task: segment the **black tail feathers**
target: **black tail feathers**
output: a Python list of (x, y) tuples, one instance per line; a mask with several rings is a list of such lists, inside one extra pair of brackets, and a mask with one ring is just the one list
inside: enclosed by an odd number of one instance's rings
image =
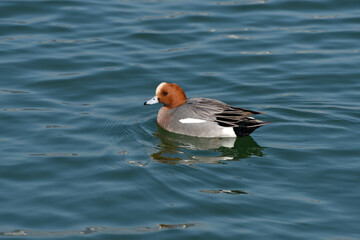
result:
[(264, 122), (265, 121), (258, 120), (254, 118), (250, 117), (249, 117), (237, 123), (238, 126), (233, 128), (237, 136), (240, 137), (246, 136), (250, 134), (255, 130), (258, 128), (267, 124), (271, 122), (268, 121)]

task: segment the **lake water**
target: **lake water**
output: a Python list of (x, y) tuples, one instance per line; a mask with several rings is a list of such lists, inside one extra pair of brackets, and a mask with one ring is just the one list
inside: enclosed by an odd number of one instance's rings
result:
[[(62, 1), (48, 0), (19, 1), (1, 0), (0, 8), (0, 238), (17, 239), (88, 239), (303, 239), (349, 240), (360, 239), (360, 66), (360, 0), (284, 0), (186, 1), (76, 0)], [(191, 138), (162, 131), (156, 124), (156, 116), (160, 105), (143, 106), (144, 101), (154, 96), (156, 86), (163, 81), (178, 83), (190, 97), (213, 97), (231, 105), (266, 112), (258, 118), (272, 123), (258, 129), (249, 137), (234, 139), (211, 139)]]

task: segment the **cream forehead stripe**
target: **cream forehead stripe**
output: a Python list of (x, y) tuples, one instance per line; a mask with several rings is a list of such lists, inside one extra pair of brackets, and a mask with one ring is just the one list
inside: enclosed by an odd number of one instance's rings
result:
[(187, 118), (183, 119), (180, 119), (179, 122), (184, 123), (201, 123), (206, 122), (206, 120), (191, 118)]
[(163, 83), (160, 83), (156, 89), (156, 95), (155, 93), (156, 97), (158, 95), (160, 95), (161, 88), (166, 84), (168, 83), (165, 82), (161, 82)]

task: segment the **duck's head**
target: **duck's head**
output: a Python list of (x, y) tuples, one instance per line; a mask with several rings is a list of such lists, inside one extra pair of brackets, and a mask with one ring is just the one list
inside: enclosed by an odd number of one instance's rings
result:
[(154, 97), (151, 99), (145, 102), (144, 105), (148, 105), (158, 103), (163, 103), (165, 107), (169, 108), (170, 109), (175, 108), (183, 104), (187, 101), (187, 98), (184, 92), (181, 87), (174, 83), (170, 83), (162, 82), (164, 83), (160, 83), (156, 89), (156, 93)]

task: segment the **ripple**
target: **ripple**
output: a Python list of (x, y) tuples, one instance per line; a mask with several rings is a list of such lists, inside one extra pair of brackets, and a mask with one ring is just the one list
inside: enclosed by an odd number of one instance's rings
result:
[(72, 127), (57, 125), (46, 125), (45, 128), (55, 129), (60, 128), (70, 128)]
[(2, 110), (5, 111), (11, 111), (9, 112), (15, 111), (13, 112), (22, 111), (41, 111), (39, 112), (46, 111), (53, 111), (53, 109), (49, 109), (33, 108), (6, 108)]
[(184, 47), (182, 48), (172, 48), (164, 50), (159, 51), (161, 52), (179, 52), (186, 51), (192, 49), (189, 47)]
[(75, 39), (55, 39), (40, 41), (41, 44), (72, 44), (93, 42), (98, 42), (102, 40), (100, 39), (94, 38), (96, 39), (85, 39), (81, 40)]
[(158, 224), (160, 230), (167, 229), (184, 229), (195, 226), (195, 224)]
[(233, 195), (248, 194), (247, 192), (240, 190), (200, 190), (200, 192), (208, 193), (213, 194), (217, 194), (221, 193)]
[(264, 4), (268, 3), (268, 0), (254, 0), (250, 1), (230, 1), (216, 2), (217, 5), (249, 5)]
[(327, 16), (313, 15), (312, 18), (317, 19), (331, 19), (336, 18), (339, 16), (337, 15), (331, 15)]
[(173, 12), (167, 15), (155, 16), (149, 16), (140, 18), (141, 21), (154, 20), (165, 19), (174, 18), (185, 15), (194, 16), (209, 16), (210, 14), (211, 13), (203, 12)]
[(128, 161), (128, 164), (133, 165), (139, 167), (144, 167), (149, 164), (147, 163), (149, 162), (145, 162), (133, 161)]
[(117, 234), (121, 235), (126, 234), (131, 234), (148, 233), (160, 231), (168, 229), (185, 229), (196, 226), (196, 225), (192, 223), (178, 224), (165, 224), (161, 223), (156, 225), (158, 227), (136, 227), (132, 228), (100, 227), (88, 227), (82, 230), (75, 230), (53, 231), (42, 231), (19, 229), (11, 231), (0, 232), (0, 236), (15, 236), (20, 237), (24, 236), (41, 237), (67, 237), (79, 235), (102, 234), (100, 233), (109, 234)]
[(309, 50), (295, 51), (295, 53), (300, 54), (311, 54), (315, 53), (322, 54), (331, 54), (348, 53), (359, 53), (360, 51), (360, 50), (354, 49), (339, 49), (335, 50)]
[(239, 54), (250, 55), (270, 55), (274, 53), (271, 51), (241, 51), (243, 52), (238, 52)]
[(3, 89), (1, 90), (0, 91), (3, 92), (13, 94), (27, 94), (32, 93), (28, 91), (14, 90), (9, 90)]
[(90, 103), (83, 103), (69, 102), (60, 102), (61, 104), (71, 106), (78, 106), (85, 107), (93, 105)]
[(75, 153), (31, 153), (33, 154), (27, 154), (30, 156), (49, 157), (72, 157), (79, 156), (79, 154)]
[(71, 73), (63, 73), (57, 75), (59, 76), (70, 76), (84, 74), (79, 72), (78, 72), (75, 72)]

